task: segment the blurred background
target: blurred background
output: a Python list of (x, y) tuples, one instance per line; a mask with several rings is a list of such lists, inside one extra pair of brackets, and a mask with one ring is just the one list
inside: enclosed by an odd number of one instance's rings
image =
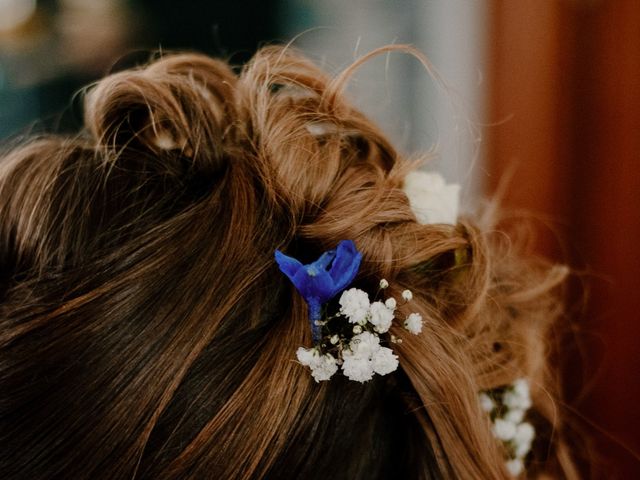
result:
[(353, 101), (380, 123), (402, 152), (434, 151), (431, 168), (440, 170), (449, 180), (463, 183), (467, 205), (472, 206), (479, 196), (494, 194), (507, 174), (510, 178), (503, 197), (505, 206), (525, 209), (539, 219), (539, 240), (533, 247), (541, 254), (569, 263), (580, 274), (569, 294), (575, 307), (570, 312), (574, 332), (556, 339), (563, 369), (568, 411), (579, 430), (596, 442), (591, 450), (582, 452), (583, 459), (594, 461), (593, 478), (640, 479), (640, 339), (640, 205), (640, 0), (266, 0), (241, 2), (197, 0), (0, 0), (0, 141), (40, 131), (72, 131), (80, 126), (82, 114), (78, 89), (108, 73), (146, 62), (152, 52), (190, 49), (224, 57), (239, 65), (259, 46), (271, 42), (292, 42), (330, 72), (336, 72), (375, 47), (395, 43), (411, 43), (426, 54), (445, 83), (436, 82), (415, 59), (402, 54), (382, 55), (361, 68), (349, 86)]

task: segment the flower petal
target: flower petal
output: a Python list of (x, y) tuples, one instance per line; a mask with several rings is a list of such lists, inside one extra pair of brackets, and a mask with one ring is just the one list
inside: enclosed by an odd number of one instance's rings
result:
[(327, 270), (327, 266), (335, 259), (336, 255), (336, 250), (330, 250), (325, 252), (321, 255), (319, 259), (311, 264), (319, 269)]
[(342, 240), (339, 244), (336, 250), (336, 257), (329, 271), (334, 283), (334, 287), (333, 296), (347, 287), (353, 280), (357, 274), (361, 263), (362, 255), (356, 250), (355, 243), (350, 240)]
[[(328, 273), (324, 270), (317, 270), (308, 264), (298, 271), (292, 281), (300, 293), (307, 302), (311, 299), (316, 299), (322, 304), (332, 298), (334, 289), (334, 282)], [(312, 269), (311, 275), (308, 270)]]
[(275, 255), (275, 259), (281, 271), (293, 282), (295, 276), (302, 267), (303, 269), (303, 264), (296, 259), (288, 256), (284, 254), (280, 251), (276, 249)]

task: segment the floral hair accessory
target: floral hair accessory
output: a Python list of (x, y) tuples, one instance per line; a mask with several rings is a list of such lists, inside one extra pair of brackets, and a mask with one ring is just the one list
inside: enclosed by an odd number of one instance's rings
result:
[[(362, 257), (351, 240), (340, 241), (337, 248), (324, 253), (315, 262), (305, 265), (279, 251), (275, 253), (276, 262), (308, 304), (314, 346), (310, 348), (299, 347), (296, 354), (299, 362), (303, 365), (309, 367), (316, 382), (329, 380), (341, 368), (344, 375), (351, 380), (363, 382), (373, 379), (374, 374), (387, 375), (398, 368), (398, 358), (384, 343), (401, 343), (400, 339), (388, 333), (395, 317), (397, 302), (392, 296), (385, 300), (377, 299), (378, 294), (390, 285), (385, 279), (380, 280), (378, 292), (373, 302), (365, 291), (355, 288), (346, 289), (354, 279), (358, 271)], [(410, 333), (419, 334), (422, 329), (422, 317), (417, 313), (412, 313), (405, 319), (404, 326)], [(402, 295), (405, 303), (411, 300), (413, 294), (406, 289)], [(329, 301), (342, 292), (336, 305)]]
[(527, 411), (532, 405), (528, 381), (524, 379), (518, 379), (511, 384), (494, 390), (479, 393), (480, 404), (482, 409), (490, 415), (494, 436), (502, 442), (508, 455), (505, 466), (512, 476), (519, 476), (524, 470), (524, 462), (531, 448), (535, 435), (535, 429), (525, 418)]
[(319, 259), (305, 266), (296, 259), (288, 256), (276, 249), (275, 258), (281, 270), (291, 281), (307, 303), (309, 308), (309, 316), (314, 343), (320, 340), (320, 331), (321, 307), (349, 285), (355, 277), (359, 268), (362, 256), (356, 249), (353, 241), (347, 240), (340, 242), (336, 250), (331, 250), (322, 254)]
[(403, 189), (409, 200), (413, 212), (420, 224), (456, 224), (458, 214), (460, 186), (456, 184), (447, 184), (442, 176), (436, 172), (413, 171), (405, 176)]

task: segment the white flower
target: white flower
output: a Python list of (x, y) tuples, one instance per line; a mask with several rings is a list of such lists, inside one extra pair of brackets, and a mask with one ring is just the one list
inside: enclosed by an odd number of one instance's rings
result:
[(419, 223), (424, 224), (456, 224), (458, 213), (460, 185), (454, 184), (447, 184), (440, 174), (432, 172), (415, 171), (410, 173), (405, 177), (403, 189), (409, 200), (412, 209)]
[(503, 398), (503, 404), (510, 409), (526, 409), (530, 407), (523, 401), (524, 399), (520, 397), (513, 392), (506, 392)]
[(503, 417), (504, 419), (513, 423), (518, 424), (523, 420), (525, 412), (523, 409), (515, 408), (517, 409), (511, 409), (506, 412)]
[(361, 382), (370, 381), (374, 374), (385, 375), (396, 370), (398, 366), (398, 359), (389, 348), (381, 347), (379, 337), (369, 332), (364, 332), (354, 336), (350, 343), (350, 349), (345, 351), (343, 354), (344, 361), (342, 367), (344, 374), (351, 380)]
[(510, 474), (515, 477), (520, 475), (523, 471), (524, 469), (524, 465), (521, 459), (514, 459), (507, 461), (505, 465)]
[(369, 359), (372, 356), (380, 349), (380, 340), (378, 336), (368, 332), (363, 332), (354, 336), (350, 342), (349, 347), (353, 355)]
[(385, 305), (388, 306), (386, 307), (392, 310), (395, 310), (397, 303), (396, 301), (392, 296), (385, 301)]
[(495, 404), (491, 397), (485, 393), (483, 392), (479, 394), (479, 398), (481, 409), (486, 412), (490, 412), (495, 408)]
[(411, 291), (407, 289), (402, 292), (402, 298), (407, 301), (411, 301), (413, 297), (413, 295)]
[(337, 362), (333, 356), (329, 354), (326, 354), (319, 357), (319, 361), (314, 364), (310, 365), (312, 371), (312, 375), (316, 382), (324, 381), (328, 380), (335, 374), (338, 369)]
[(517, 426), (516, 430), (516, 434), (513, 440), (515, 457), (522, 458), (526, 457), (531, 449), (531, 445), (535, 437), (535, 429), (530, 423), (524, 422)]
[(370, 302), (367, 293), (359, 289), (352, 288), (343, 292), (339, 300), (339, 304), (341, 305), (340, 313), (348, 318), (351, 323), (358, 323), (366, 322), (366, 319), (369, 313)]
[(390, 373), (396, 370), (398, 366), (398, 358), (391, 349), (385, 347), (381, 347), (375, 354), (372, 359), (372, 367), (375, 372), (380, 375), (385, 375)]
[(407, 330), (412, 333), (416, 335), (420, 334), (422, 330), (423, 324), (422, 316), (418, 313), (411, 313), (405, 321), (404, 325)]
[(354, 334), (358, 334), (362, 333), (362, 326), (359, 325), (355, 325), (352, 330)]
[(521, 398), (530, 400), (530, 390), (528, 382), (526, 379), (520, 378), (513, 382), (512, 386), (514, 393)]
[(388, 281), (385, 279), (381, 279), (379, 283), (379, 288), (382, 289), (386, 289), (389, 285)]
[(307, 349), (303, 347), (299, 347), (297, 350), (296, 355), (300, 363), (305, 366), (309, 366), (314, 363), (317, 357), (319, 357), (319, 353), (317, 349), (313, 348)]
[(388, 308), (385, 304), (377, 300), (376, 302), (372, 303), (370, 309), (370, 315), (369, 322), (374, 326), (376, 331), (380, 333), (384, 333), (388, 331), (394, 318), (394, 314), (393, 310)]
[(525, 443), (515, 444), (514, 453), (517, 458), (525, 458), (531, 449), (531, 442), (527, 443)]
[(495, 437), (503, 441), (508, 441), (514, 438), (516, 434), (516, 425), (503, 419), (495, 419), (493, 430)]
[(503, 398), (503, 403), (510, 409), (519, 409), (526, 410), (531, 407), (532, 404), (529, 392), (528, 384), (524, 381), (517, 381), (511, 390), (506, 392)]
[[(502, 414), (502, 418), (493, 419), (493, 432), (495, 437), (502, 441), (510, 453), (509, 460), (504, 464), (512, 476), (520, 476), (524, 469), (524, 464), (523, 460), (530, 452), (535, 435), (535, 428), (529, 423), (523, 421), (527, 410), (531, 405), (529, 385), (526, 379), (518, 379), (506, 388), (501, 400), (506, 409)], [(491, 398), (482, 392), (479, 397), (483, 410), (491, 412), (490, 406)]]
[(337, 362), (333, 356), (329, 354), (321, 355), (319, 351), (315, 348), (307, 349), (300, 347), (296, 353), (298, 359), (302, 365), (310, 367), (312, 372), (312, 375), (316, 382), (329, 380), (338, 369)]
[(372, 362), (366, 357), (359, 356), (349, 352), (344, 352), (344, 361), (342, 366), (343, 372), (350, 380), (361, 382), (364, 382), (372, 379), (374, 372)]
[(516, 427), (516, 433), (514, 437), (514, 441), (518, 444), (530, 444), (533, 440), (535, 436), (535, 429), (531, 424), (527, 422), (523, 422)]

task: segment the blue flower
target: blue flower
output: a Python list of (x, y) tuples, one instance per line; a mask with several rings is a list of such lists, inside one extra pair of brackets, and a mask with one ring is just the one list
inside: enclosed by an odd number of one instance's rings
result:
[(340, 292), (346, 289), (356, 276), (363, 256), (357, 250), (353, 241), (349, 240), (342, 240), (336, 249), (325, 252), (314, 262), (304, 265), (299, 261), (276, 250), (275, 257), (281, 271), (288, 277), (305, 300), (309, 307), (309, 313), (314, 343), (318, 342), (321, 337), (320, 326), (315, 323), (321, 319), (321, 307)]

